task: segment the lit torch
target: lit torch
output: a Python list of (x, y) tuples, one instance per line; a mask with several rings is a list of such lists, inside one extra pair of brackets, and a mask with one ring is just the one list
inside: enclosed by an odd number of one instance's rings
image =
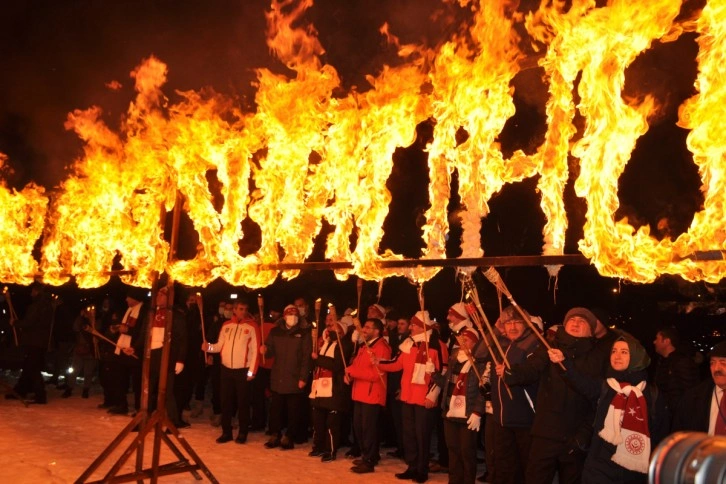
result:
[[(259, 315), (260, 319), (260, 336), (262, 340), (263, 329), (264, 327), (264, 300), (261, 294), (258, 294), (257, 298)], [(264, 353), (261, 355), (263, 364), (266, 364), (266, 358)], [(264, 344), (264, 341), (259, 342), (260, 345)]]
[(7, 286), (3, 288), (3, 293), (9, 308), (10, 316), (10, 323), (13, 331), (14, 339), (15, 346), (18, 347), (19, 345), (17, 333), (14, 323), (18, 318), (13, 306), (8, 287)]
[[(203, 312), (203, 301), (201, 293), (197, 291), (196, 296), (196, 301), (197, 305), (200, 315), (200, 322), (203, 341), (207, 342), (206, 341), (205, 326)], [(208, 352), (204, 351), (205, 359), (206, 363), (208, 356)]]
[(318, 328), (320, 320), (321, 304), (321, 298), (317, 298), (315, 301), (315, 320), (312, 326), (312, 346), (313, 354), (317, 356), (318, 346)]

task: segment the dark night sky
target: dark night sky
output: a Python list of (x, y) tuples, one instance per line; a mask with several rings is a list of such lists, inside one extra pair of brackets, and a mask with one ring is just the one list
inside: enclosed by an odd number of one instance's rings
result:
[[(237, 99), (238, 104), (249, 107), (253, 94), (254, 67), (282, 68), (267, 49), (264, 35), (266, 0), (179, 0), (75, 1), (17, 1), (4, 5), (0, 23), (0, 151), (8, 155), (15, 173), (5, 177), (17, 189), (32, 180), (51, 189), (60, 181), (81, 147), (76, 137), (62, 128), (68, 111), (99, 104), (110, 126), (117, 126), (134, 93), (128, 74), (141, 60), (153, 54), (169, 65), (169, 79), (165, 92), (174, 100), (173, 90), (199, 89), (208, 86)], [(660, 219), (667, 218), (674, 237), (685, 230), (702, 202), (697, 171), (685, 146), (686, 131), (676, 126), (678, 106), (694, 93), (697, 47), (694, 34), (683, 34), (675, 43), (659, 44), (640, 56), (627, 72), (625, 95), (653, 92), (662, 107), (649, 132), (641, 138), (620, 183), (621, 211), (635, 225), (650, 224), (657, 237), (665, 234), (656, 227)], [(383, 64), (394, 60), (392, 49), (383, 40), (377, 30), (385, 20), (402, 41), (436, 45), (456, 28), (450, 15), (431, 20), (433, 12), (452, 10), (436, 0), (361, 1), (317, 0), (306, 18), (315, 24), (326, 53), (322, 58), (340, 71), (344, 88), (365, 89), (365, 74), (376, 74)], [(612, 293), (619, 281), (598, 276), (592, 267), (565, 267), (560, 274), (557, 292), (542, 267), (501, 270), (519, 302), (555, 323), (572, 304), (596, 304), (618, 313), (633, 301), (644, 300), (643, 313), (664, 299), (683, 298), (682, 284), (668, 277), (652, 285), (625, 285), (617, 296)], [(428, 127), (422, 124), (420, 138), (413, 147), (402, 147), (394, 157), (395, 166), (388, 185), (394, 196), (382, 246), (411, 257), (418, 257), (418, 240), (422, 214), (427, 207), (426, 155), (421, 151)], [(491, 201), (491, 215), (484, 221), (483, 244), (487, 255), (537, 254), (541, 252), (543, 219), (533, 178), (506, 188)], [(539, 67), (521, 72), (514, 81), (517, 112), (499, 137), (505, 157), (520, 148), (533, 153), (545, 134), (544, 108), (547, 92)], [(276, 288), (285, 295), (308, 291), (311, 284), (348, 306), (355, 303), (355, 282), (337, 283), (330, 274), (308, 274)], [(459, 298), (452, 270), (444, 271), (426, 286), (433, 313), (443, 317), (444, 307)], [(574, 196), (572, 181), (578, 173), (574, 164), (566, 194), (570, 223), (566, 252), (576, 253), (585, 211), (584, 202)], [(403, 280), (386, 281), (382, 303), (413, 309), (415, 289)], [(453, 226), (448, 255), (458, 256), (458, 227)], [(113, 92), (104, 85), (114, 79), (122, 83), (122, 89)], [(376, 288), (369, 282), (363, 298), (374, 300)], [(691, 284), (686, 293), (707, 292), (703, 284)], [(520, 1), (520, 11), (540, 2)], [(211, 286), (220, 292), (228, 289), (219, 281)], [(689, 9), (697, 8), (703, 2), (687, 2)], [(490, 300), (494, 291), (484, 290)]]

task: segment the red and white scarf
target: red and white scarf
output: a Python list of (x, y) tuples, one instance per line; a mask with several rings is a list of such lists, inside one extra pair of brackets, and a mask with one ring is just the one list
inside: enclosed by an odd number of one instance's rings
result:
[[(314, 399), (319, 397), (322, 398), (332, 398), (333, 375), (332, 371), (318, 366), (314, 373), (309, 398)], [(326, 339), (325, 344), (327, 345), (319, 355), (333, 358), (335, 357), (335, 349), (337, 345), (337, 341), (331, 342)]]
[(607, 383), (616, 393), (611, 402), (601, 430), (599, 434), (603, 439), (617, 447), (611, 461), (627, 469), (638, 472), (647, 473), (651, 450), (650, 433), (649, 435), (647, 404), (642, 392), (646, 385), (645, 380), (634, 386), (627, 383), (620, 383), (613, 378), (608, 378)]
[(471, 362), (467, 360), (462, 367), (458, 375), (455, 375), (455, 384), (450, 397), (449, 406), (446, 417), (453, 418), (467, 418), (466, 411), (466, 400), (467, 380), (471, 366)]

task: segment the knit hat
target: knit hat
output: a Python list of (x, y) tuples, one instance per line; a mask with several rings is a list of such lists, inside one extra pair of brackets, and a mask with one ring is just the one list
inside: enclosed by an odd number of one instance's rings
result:
[(292, 315), (300, 316), (299, 315), (299, 309), (294, 305), (290, 304), (285, 307), (283, 312), (283, 316)]
[(460, 302), (451, 306), (448, 312), (448, 315), (451, 315), (460, 320), (468, 319), (468, 315), (465, 303)]
[(427, 329), (433, 327), (433, 322), (430, 320), (428, 311), (419, 311), (410, 319), (410, 324), (415, 325), (421, 328), (425, 328)]
[(467, 328), (463, 330), (459, 333), (460, 338), (461, 337), (466, 337), (468, 338), (474, 342), (478, 342), (479, 340), (479, 335), (477, 331), (472, 328)]
[(379, 304), (374, 304), (370, 306), (369, 305), (368, 312), (370, 313), (372, 309), (375, 312), (379, 314), (377, 315), (378, 316), (374, 315), (371, 317), (376, 317), (380, 319), (384, 319), (386, 315), (386, 309), (382, 306)]
[(590, 326), (591, 332), (594, 335), (597, 325), (598, 318), (592, 313), (589, 309), (581, 307), (576, 307), (571, 309), (567, 312), (563, 321), (563, 325), (570, 319), (574, 317), (578, 317), (582, 318), (587, 321), (588, 325)]
[[(520, 321), (524, 322), (525, 320), (516, 308), (512, 304), (502, 311), (499, 318), (496, 323), (498, 326), (503, 328), (504, 324), (511, 321)], [(522, 309), (525, 314), (529, 315), (526, 311)]]
[(619, 335), (614, 342), (615, 343), (619, 341), (625, 341), (628, 346), (630, 354), (630, 361), (627, 370), (629, 372), (644, 370), (648, 367), (651, 361), (645, 349), (639, 341), (632, 335), (622, 330), (618, 330)]
[(726, 358), (726, 340), (724, 340), (714, 346), (708, 355), (710, 359), (710, 357), (715, 357)]
[(342, 328), (344, 332), (346, 332), (350, 326), (351, 327), (354, 323), (353, 324), (353, 319), (350, 315), (346, 315), (342, 317), (338, 323)]

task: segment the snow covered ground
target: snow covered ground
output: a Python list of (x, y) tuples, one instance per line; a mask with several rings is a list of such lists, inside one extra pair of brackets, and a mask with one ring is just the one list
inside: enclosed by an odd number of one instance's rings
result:
[[(90, 399), (80, 399), (80, 388), (68, 399), (59, 398), (62, 392), (48, 385), (48, 404), (25, 407), (16, 400), (0, 399), (0, 478), (1, 482), (54, 484), (74, 482), (130, 421), (130, 417), (114, 416), (96, 407), (101, 401), (100, 388), (94, 387)], [(403, 472), (406, 466), (402, 461), (386, 456), (383, 448), (383, 458), (372, 474), (357, 475), (350, 471), (351, 461), (342, 456), (347, 449), (340, 451), (336, 461), (324, 464), (317, 458), (307, 457), (312, 444), (297, 445), (294, 450), (265, 449), (262, 444), (269, 438), (260, 432), (250, 433), (247, 444), (240, 445), (233, 442), (218, 444), (214, 441), (221, 433), (221, 429), (212, 427), (209, 422), (209, 408), (204, 414), (191, 420), (192, 426), (180, 431), (220, 483), (311, 483), (345, 482), (350, 483), (390, 483), (412, 482), (396, 480), (394, 473)], [(92, 478), (99, 480), (131, 441), (130, 436)], [(159, 479), (166, 483), (198, 483), (190, 474), (178, 474)], [(161, 464), (176, 460), (162, 443)], [(428, 482), (448, 482), (447, 474), (432, 474)], [(120, 473), (132, 472), (136, 457), (132, 457)], [(149, 462), (153, 438), (146, 437), (146, 456)]]

